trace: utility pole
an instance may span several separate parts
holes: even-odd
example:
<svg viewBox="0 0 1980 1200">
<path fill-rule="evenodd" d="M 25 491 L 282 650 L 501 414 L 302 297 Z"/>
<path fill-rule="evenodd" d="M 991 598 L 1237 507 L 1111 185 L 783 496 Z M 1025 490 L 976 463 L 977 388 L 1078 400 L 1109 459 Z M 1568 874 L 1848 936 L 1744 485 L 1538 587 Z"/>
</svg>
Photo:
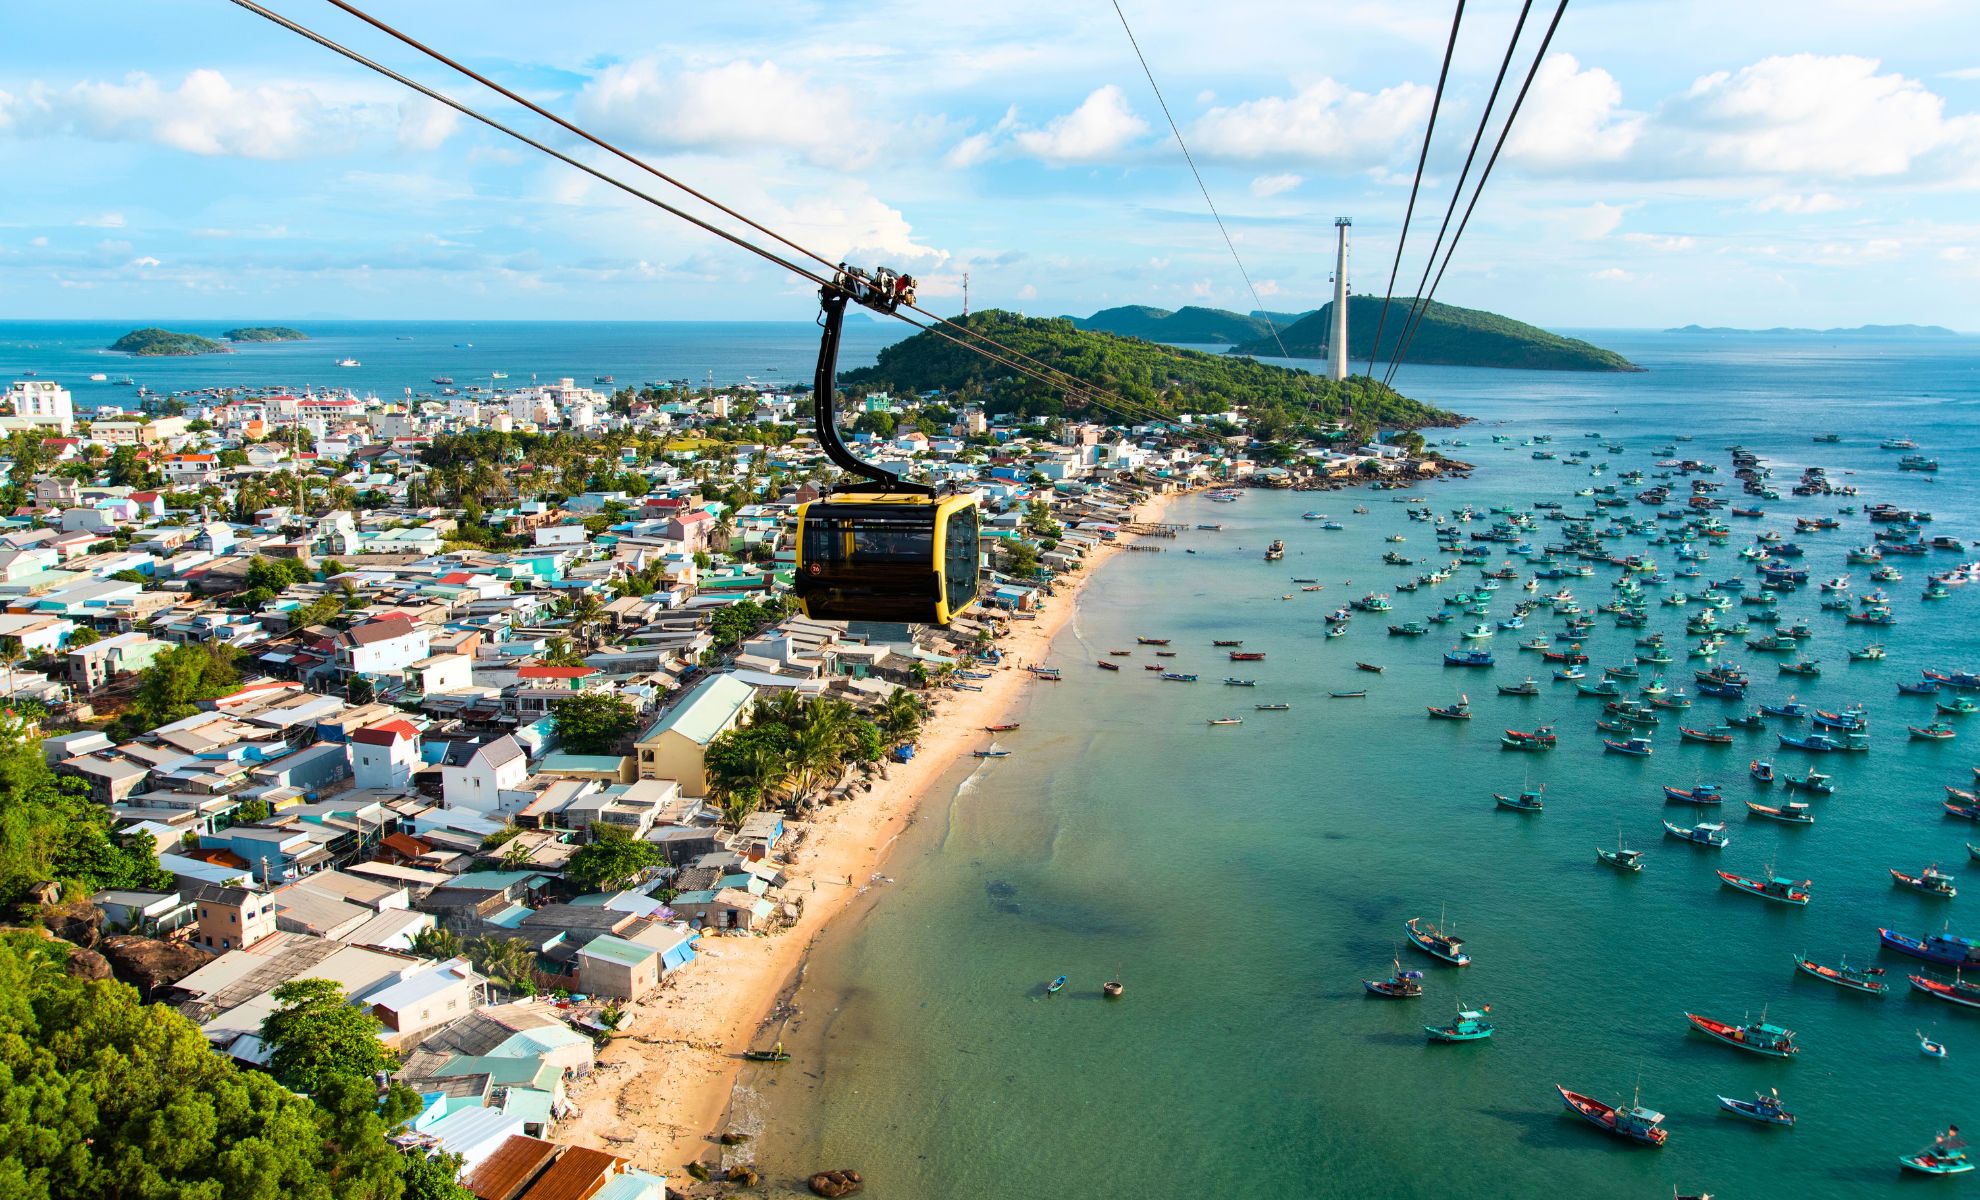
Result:
<svg viewBox="0 0 1980 1200">
<path fill-rule="evenodd" d="M 966 318 L 969 312 L 969 284 L 970 278 L 969 274 L 966 270 L 963 274 L 963 297 L 962 316 Z"/>
<path fill-rule="evenodd" d="M 1348 300 L 1347 267 L 1349 218 L 1341 217 L 1334 222 L 1337 229 L 1337 260 L 1330 336 L 1329 377 L 1336 381 L 1345 381 L 1348 373 Z"/>
</svg>

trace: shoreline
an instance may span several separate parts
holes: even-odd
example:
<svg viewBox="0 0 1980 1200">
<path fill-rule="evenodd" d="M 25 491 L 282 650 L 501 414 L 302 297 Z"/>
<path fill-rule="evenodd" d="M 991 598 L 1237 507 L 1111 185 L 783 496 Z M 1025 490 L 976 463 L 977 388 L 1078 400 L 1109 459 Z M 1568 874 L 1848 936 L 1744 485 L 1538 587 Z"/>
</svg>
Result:
<svg viewBox="0 0 1980 1200">
<path fill-rule="evenodd" d="M 728 1116 L 746 1050 L 785 1009 L 821 934 L 871 890 L 871 882 L 923 805 L 984 738 L 983 725 L 1003 723 L 1033 684 L 1020 664 L 1041 662 L 1076 609 L 1086 587 L 1100 569 L 1140 539 L 1128 534 L 1103 546 L 1083 563 L 1070 588 L 1049 599 L 1034 621 L 1012 622 L 1010 634 L 997 643 L 1006 660 L 979 692 L 941 692 L 910 762 L 892 764 L 870 791 L 824 810 L 804 827 L 787 868 L 793 890 L 811 889 L 798 922 L 771 937 L 703 938 L 697 952 L 711 962 L 689 971 L 644 1003 L 628 1005 L 620 1033 L 600 1051 L 594 1073 L 571 1089 L 577 1112 L 558 1123 L 549 1136 L 616 1154 L 675 1180 L 687 1162 L 706 1159 Z M 1158 522 L 1179 493 L 1153 495 L 1136 509 L 1136 521 Z"/>
</svg>

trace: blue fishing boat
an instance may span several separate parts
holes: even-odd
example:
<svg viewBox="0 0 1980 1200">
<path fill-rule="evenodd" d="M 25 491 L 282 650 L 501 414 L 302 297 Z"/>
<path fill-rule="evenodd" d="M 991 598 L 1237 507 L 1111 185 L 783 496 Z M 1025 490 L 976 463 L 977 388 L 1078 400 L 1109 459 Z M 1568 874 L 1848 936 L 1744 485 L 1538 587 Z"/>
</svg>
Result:
<svg viewBox="0 0 1980 1200">
<path fill-rule="evenodd" d="M 1833 795 L 1835 790 L 1832 777 L 1809 768 L 1800 779 L 1790 774 L 1786 774 L 1781 777 L 1784 785 L 1789 791 L 1802 791 L 1822 795 Z"/>
<path fill-rule="evenodd" d="M 1046 988 L 1046 994 L 1051 995 L 1056 994 L 1064 988 L 1068 981 L 1068 977 L 1062 974 L 1050 982 Z"/>
<path fill-rule="evenodd" d="M 1717 1097 L 1722 1110 L 1751 1121 L 1779 1127 L 1794 1127 L 1796 1117 L 1782 1107 L 1777 1090 L 1770 1089 L 1768 1093 L 1756 1093 L 1755 1100 L 1747 1101 L 1721 1095 Z"/>
<path fill-rule="evenodd" d="M 1777 738 L 1782 748 L 1795 749 L 1813 753 L 1826 753 L 1838 750 L 1838 744 L 1824 734 L 1812 733 L 1805 735 L 1792 735 L 1777 733 Z"/>
<path fill-rule="evenodd" d="M 1745 801 L 1751 815 L 1784 823 L 1804 825 L 1811 825 L 1815 823 L 1815 819 L 1807 803 L 1788 801 L 1778 806 L 1761 805 L 1753 801 Z"/>
<path fill-rule="evenodd" d="M 1632 756 L 1647 757 L 1653 753 L 1653 746 L 1648 738 L 1636 736 L 1621 742 L 1609 739 L 1602 739 L 1606 752 Z"/>
<path fill-rule="evenodd" d="M 1761 704 L 1760 709 L 1763 715 L 1794 719 L 1802 717 L 1806 714 L 1808 706 L 1791 696 L 1786 703 L 1775 705 Z"/>
<path fill-rule="evenodd" d="M 1880 942 L 1886 948 L 1928 961 L 1961 969 L 1980 969 L 1980 940 L 1960 936 L 1944 931 L 1921 938 L 1903 934 L 1887 928 L 1879 928 Z"/>
<path fill-rule="evenodd" d="M 1444 652 L 1443 659 L 1444 665 L 1471 668 L 1488 668 L 1494 666 L 1494 659 L 1491 651 L 1474 649 L 1470 650 L 1455 649 Z"/>
<path fill-rule="evenodd" d="M 1493 793 L 1493 797 L 1498 806 L 1520 812 L 1538 812 L 1544 809 L 1541 789 L 1527 788 L 1512 797 L 1502 794 Z"/>
<path fill-rule="evenodd" d="M 1468 966 L 1473 959 L 1464 951 L 1464 941 L 1422 918 L 1416 917 L 1406 922 L 1405 929 L 1411 945 L 1439 960 L 1457 966 Z"/>
<path fill-rule="evenodd" d="M 1678 826 L 1666 820 L 1662 822 L 1668 836 L 1696 844 L 1721 849 L 1730 844 L 1724 823 L 1699 823 L 1689 828 Z"/>
<path fill-rule="evenodd" d="M 1885 973 L 1883 968 L 1850 966 L 1845 959 L 1838 967 L 1822 964 L 1803 954 L 1793 955 L 1798 970 L 1810 976 L 1846 989 L 1880 997 L 1889 991 L 1889 985 L 1879 980 Z"/>
<path fill-rule="evenodd" d="M 1705 806 L 1720 805 L 1723 800 L 1722 790 L 1717 784 L 1698 783 L 1691 789 L 1676 788 L 1666 785 L 1663 790 L 1668 801 Z"/>
<path fill-rule="evenodd" d="M 1491 1009 L 1487 1004 L 1480 1010 L 1459 1010 L 1453 1023 L 1443 1026 L 1423 1026 L 1430 1041 L 1452 1043 L 1483 1040 L 1493 1035 L 1494 1026 L 1484 1019 Z"/>
<path fill-rule="evenodd" d="M 1938 680 L 1928 679 L 1918 682 L 1901 682 L 1897 684 L 1897 689 L 1900 694 L 1935 695 L 1940 691 L 1941 685 Z"/>
<path fill-rule="evenodd" d="M 1965 1153 L 1966 1144 L 1960 1136 L 1957 1125 L 1951 1125 L 1946 1132 L 1937 1136 L 1933 1145 L 1911 1155 L 1899 1157 L 1898 1161 L 1903 1169 L 1922 1174 L 1937 1176 L 1964 1174 L 1972 1171 L 1974 1166 Z M 1940 1045 L 1936 1057 L 1943 1057 L 1944 1051 Z M 1921 1042 L 1930 1042 L 1921 1036 Z"/>
<path fill-rule="evenodd" d="M 1760 1055 L 1787 1058 L 1799 1053 L 1799 1047 L 1795 1044 L 1793 1031 L 1771 1024 L 1764 1019 L 1759 1022 L 1729 1023 L 1686 1011 L 1684 1015 L 1692 1027 L 1726 1044 Z"/>
</svg>

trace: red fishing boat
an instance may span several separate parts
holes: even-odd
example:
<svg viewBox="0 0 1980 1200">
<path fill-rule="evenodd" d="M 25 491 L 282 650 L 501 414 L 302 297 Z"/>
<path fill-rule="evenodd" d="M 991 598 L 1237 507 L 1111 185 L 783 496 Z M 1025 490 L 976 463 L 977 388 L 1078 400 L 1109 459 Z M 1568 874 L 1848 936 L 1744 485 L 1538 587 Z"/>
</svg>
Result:
<svg viewBox="0 0 1980 1200">
<path fill-rule="evenodd" d="M 1263 661 L 1267 655 L 1263 652 L 1237 651 L 1231 651 L 1228 658 L 1232 661 Z"/>
<path fill-rule="evenodd" d="M 1798 1053 L 1799 1047 L 1795 1045 L 1793 1032 L 1765 1021 L 1743 1024 L 1728 1023 L 1686 1011 L 1685 1016 L 1694 1028 L 1726 1044 L 1757 1054 L 1776 1057 L 1790 1057 Z"/>
<path fill-rule="evenodd" d="M 1956 976 L 1955 981 L 1949 984 L 1942 981 L 1919 975 L 1907 976 L 1914 989 L 1954 1004 L 1980 1009 L 1980 985 L 1965 982 L 1962 977 Z"/>
<path fill-rule="evenodd" d="M 1566 1107 L 1591 1123 L 1613 1135 L 1656 1147 L 1664 1146 L 1668 1138 L 1668 1131 L 1662 1127 L 1663 1114 L 1644 1108 L 1635 1102 L 1626 1111 L 1557 1085 L 1557 1089 Z"/>
<path fill-rule="evenodd" d="M 1794 960 L 1799 970 L 1811 976 L 1844 988 L 1874 995 L 1882 995 L 1888 991 L 1889 985 L 1878 980 L 1884 974 L 1884 969 L 1875 967 L 1851 967 L 1845 960 L 1841 966 L 1829 966 L 1802 955 L 1795 955 Z"/>
<path fill-rule="evenodd" d="M 990 732 L 1005 732 L 1018 730 L 1021 724 L 1013 722 L 1014 723 L 995 724 L 984 726 L 985 731 Z"/>
</svg>

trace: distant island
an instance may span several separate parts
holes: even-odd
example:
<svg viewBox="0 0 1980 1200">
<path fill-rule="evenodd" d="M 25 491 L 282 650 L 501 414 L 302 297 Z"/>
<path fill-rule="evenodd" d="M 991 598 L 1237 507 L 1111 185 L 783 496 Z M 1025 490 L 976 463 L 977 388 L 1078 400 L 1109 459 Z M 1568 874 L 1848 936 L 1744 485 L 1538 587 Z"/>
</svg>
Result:
<svg viewBox="0 0 1980 1200">
<path fill-rule="evenodd" d="M 1708 327 L 1691 324 L 1681 327 L 1668 329 L 1663 332 L 1704 336 L 1818 336 L 1841 337 L 1926 338 L 1958 337 L 1958 332 L 1942 326 L 1909 324 L 1881 325 L 1864 325 L 1855 327 L 1822 329 L 1791 327 L 1752 329 L 1725 327 Z"/>
<path fill-rule="evenodd" d="M 999 310 L 984 310 L 957 319 L 957 323 L 1121 398 L 1135 410 L 1124 414 L 1106 410 L 994 362 L 932 331 L 918 334 L 881 350 L 875 366 L 845 372 L 839 378 L 848 389 L 882 390 L 908 395 L 938 390 L 991 411 L 1037 417 L 1080 415 L 1106 421 L 1157 419 L 1246 408 L 1255 424 L 1265 417 L 1282 428 L 1346 419 L 1364 437 L 1379 429 L 1408 429 L 1461 423 L 1465 418 L 1408 398 L 1365 376 L 1338 383 L 1313 373 L 1078 328 L 1071 319 L 1037 319 Z"/>
<path fill-rule="evenodd" d="M 148 327 L 131 331 L 121 337 L 108 348 L 112 351 L 126 353 L 137 356 L 184 356 L 227 351 L 227 347 L 220 342 L 194 334 L 176 332 L 154 327 Z"/>
<path fill-rule="evenodd" d="M 1167 343 L 1236 344 L 1270 336 L 1272 326 L 1267 320 L 1220 309 L 1190 306 L 1174 311 L 1147 306 L 1131 305 L 1102 310 L 1087 318 L 1066 317 L 1076 328 Z M 1292 321 L 1282 321 L 1282 327 Z"/>
<path fill-rule="evenodd" d="M 1538 370 L 1624 372 L 1642 369 L 1620 355 L 1582 340 L 1562 336 L 1501 315 L 1432 301 L 1425 309 L 1404 357 L 1409 363 Z M 1386 322 L 1381 319 L 1382 297 L 1358 294 L 1349 298 L 1349 355 L 1365 372 L 1381 321 L 1381 347 L 1373 353 L 1379 367 L 1391 356 L 1413 300 L 1402 296 L 1390 300 Z M 1296 358 L 1325 358 L 1332 314 L 1331 302 L 1280 332 L 1278 341 L 1268 335 L 1235 346 L 1232 353 L 1276 357 L 1282 352 Z"/>
<path fill-rule="evenodd" d="M 280 342 L 309 340 L 309 335 L 293 328 L 281 326 L 253 326 L 228 330 L 221 335 L 224 340 L 230 342 Z"/>
</svg>

